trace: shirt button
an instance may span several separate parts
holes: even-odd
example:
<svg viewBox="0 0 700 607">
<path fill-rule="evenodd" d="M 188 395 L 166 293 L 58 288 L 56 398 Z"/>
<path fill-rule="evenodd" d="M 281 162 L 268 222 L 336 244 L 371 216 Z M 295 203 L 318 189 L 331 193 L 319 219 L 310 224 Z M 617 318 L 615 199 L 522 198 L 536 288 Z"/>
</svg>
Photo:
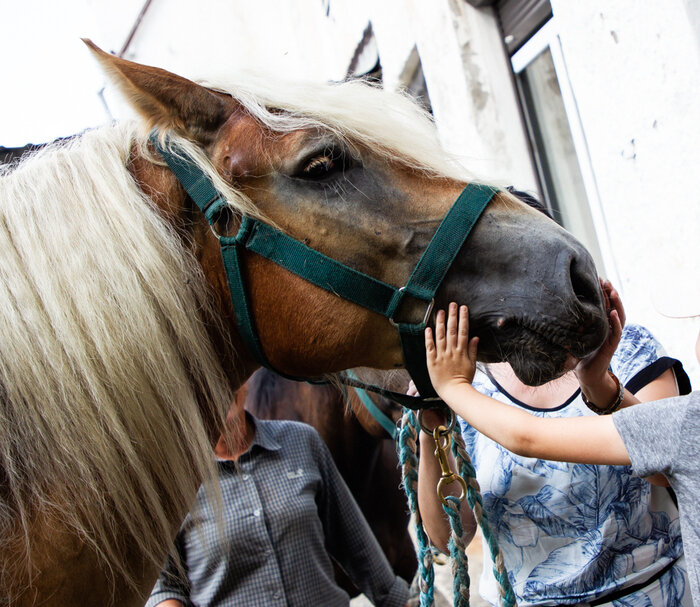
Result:
<svg viewBox="0 0 700 607">
<path fill-rule="evenodd" d="M 273 596 L 274 599 L 280 599 L 281 597 L 281 593 L 278 591 L 274 593 Z"/>
<path fill-rule="evenodd" d="M 250 477 L 250 475 L 248 474 L 243 474 L 242 476 L 242 480 L 244 480 L 244 481 L 249 479 Z"/>
<path fill-rule="evenodd" d="M 261 514 L 261 510 L 258 508 L 253 511 L 253 515 L 256 517 L 259 517 Z"/>
</svg>

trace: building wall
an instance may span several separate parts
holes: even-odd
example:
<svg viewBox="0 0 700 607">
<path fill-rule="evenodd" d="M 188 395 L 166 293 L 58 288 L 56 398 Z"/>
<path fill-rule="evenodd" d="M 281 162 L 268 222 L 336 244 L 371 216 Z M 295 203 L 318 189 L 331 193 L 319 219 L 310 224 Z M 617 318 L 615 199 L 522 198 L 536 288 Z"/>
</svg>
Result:
<svg viewBox="0 0 700 607">
<path fill-rule="evenodd" d="M 227 73 L 247 71 L 279 79 L 324 81 L 342 79 L 368 19 L 346 2 L 296 2 L 288 0 L 209 0 L 195 4 L 186 0 L 151 0 L 138 28 L 123 57 L 164 68 L 195 80 L 214 80 Z M 116 32 L 108 14 L 104 13 L 106 18 L 102 21 L 104 38 L 115 48 L 120 48 L 115 37 L 125 37 L 123 24 Z M 119 118 L 129 112 L 110 89 L 106 95 L 114 112 Z"/>
<path fill-rule="evenodd" d="M 324 2 L 300 2 L 296 0 L 210 0 L 195 7 L 185 0 L 152 0 L 124 57 L 169 69 L 195 79 L 214 78 L 219 74 L 240 70 L 264 71 L 274 77 L 291 79 L 338 80 L 344 77 L 351 58 L 368 22 L 372 22 L 386 86 L 398 86 L 414 45 L 418 47 L 438 127 L 444 146 L 478 177 L 533 189 L 535 184 L 514 93 L 496 23 L 491 12 L 475 11 L 459 0 L 435 0 L 427 4 L 421 0 L 328 0 Z M 111 15 L 105 14 L 103 44 L 115 50 L 122 46 L 118 39 L 128 35 L 123 21 L 116 27 Z M 106 94 L 115 116 L 125 115 L 128 111 L 109 88 Z"/>
<path fill-rule="evenodd" d="M 423 65 L 437 125 L 445 148 L 459 157 L 475 176 L 507 185 L 516 185 L 522 189 L 535 190 L 535 178 L 521 121 L 514 87 L 496 19 L 491 9 L 475 10 L 461 0 L 435 0 L 431 2 L 413 0 L 405 4 L 412 19 L 417 46 Z"/>
<path fill-rule="evenodd" d="M 690 281 L 700 281 L 700 196 L 696 181 L 699 163 L 698 130 L 700 123 L 700 62 L 698 34 L 684 1 L 644 2 L 644 10 L 633 0 L 575 2 L 552 0 L 552 5 L 601 200 L 621 290 L 630 321 L 647 325 L 669 350 L 691 370 L 694 385 L 700 385 L 700 377 L 693 348 L 700 324 L 700 319 L 680 320 L 663 318 L 654 308 L 651 295 L 669 289 L 666 278 L 675 273 Z"/>
</svg>

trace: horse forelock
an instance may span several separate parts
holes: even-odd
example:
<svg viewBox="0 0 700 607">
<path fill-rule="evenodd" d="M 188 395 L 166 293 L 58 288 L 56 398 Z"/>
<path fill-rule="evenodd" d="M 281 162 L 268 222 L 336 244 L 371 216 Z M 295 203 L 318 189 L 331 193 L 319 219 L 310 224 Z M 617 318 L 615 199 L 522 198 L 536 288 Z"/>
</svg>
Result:
<svg viewBox="0 0 700 607">
<path fill-rule="evenodd" d="M 136 185 L 126 167 L 136 136 L 132 126 L 99 128 L 61 146 L 52 146 L 0 177 L 0 386 L 0 469 L 0 529 L 23 537 L 32 558 L 32 522 L 54 515 L 86 542 L 119 583 L 134 581 L 123 551 L 136 549 L 155 567 L 160 566 L 176 521 L 185 513 L 202 479 L 213 473 L 210 441 L 204 418 L 222 418 L 234 397 L 204 324 L 216 319 L 198 263 Z M 16 557 L 0 552 L 0 568 Z"/>
<path fill-rule="evenodd" d="M 432 117 L 407 94 L 400 91 L 390 91 L 363 81 L 353 81 L 333 83 L 301 82 L 287 82 L 257 74 L 242 73 L 239 79 L 223 79 L 202 83 L 232 96 L 265 127 L 275 132 L 286 132 L 304 129 L 319 129 L 330 132 L 356 149 L 368 149 L 388 160 L 398 162 L 416 170 L 460 180 L 467 180 L 472 178 L 456 158 L 446 153 L 439 142 Z"/>
</svg>

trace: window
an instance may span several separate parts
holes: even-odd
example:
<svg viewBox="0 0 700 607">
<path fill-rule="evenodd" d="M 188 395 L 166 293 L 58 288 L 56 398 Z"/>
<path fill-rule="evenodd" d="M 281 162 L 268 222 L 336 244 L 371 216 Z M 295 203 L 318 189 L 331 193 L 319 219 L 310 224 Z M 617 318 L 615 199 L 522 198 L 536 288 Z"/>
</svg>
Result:
<svg viewBox="0 0 700 607">
<path fill-rule="evenodd" d="M 551 18 L 530 37 L 523 42 L 510 57 L 543 198 L 556 220 L 582 242 L 590 252 L 600 273 L 609 276 L 613 266 L 606 228 L 584 134 L 574 96 L 570 85 L 560 41 Z"/>
</svg>

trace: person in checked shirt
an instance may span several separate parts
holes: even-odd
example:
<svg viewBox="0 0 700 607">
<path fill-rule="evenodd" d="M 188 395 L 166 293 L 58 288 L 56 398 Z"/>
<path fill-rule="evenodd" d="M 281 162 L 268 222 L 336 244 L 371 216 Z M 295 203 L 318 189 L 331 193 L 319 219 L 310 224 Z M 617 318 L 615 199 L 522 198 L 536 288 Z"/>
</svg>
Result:
<svg viewBox="0 0 700 607">
<path fill-rule="evenodd" d="M 223 512 L 218 513 L 212 491 L 203 485 L 198 492 L 196 506 L 187 516 L 175 540 L 174 556 L 169 556 L 147 603 L 147 607 L 179 607 L 184 606 L 243 607 L 348 607 L 350 597 L 335 582 L 333 560 L 341 566 L 356 586 L 378 607 L 406 606 L 409 593 L 407 583 L 395 575 L 359 508 L 339 473 L 326 446 L 312 427 L 298 422 L 258 420 L 248 412 L 233 406 L 226 420 L 227 430 L 244 428 L 244 432 L 229 433 L 241 438 L 234 442 L 220 438 L 215 448 L 219 484 L 223 500 Z"/>
</svg>

